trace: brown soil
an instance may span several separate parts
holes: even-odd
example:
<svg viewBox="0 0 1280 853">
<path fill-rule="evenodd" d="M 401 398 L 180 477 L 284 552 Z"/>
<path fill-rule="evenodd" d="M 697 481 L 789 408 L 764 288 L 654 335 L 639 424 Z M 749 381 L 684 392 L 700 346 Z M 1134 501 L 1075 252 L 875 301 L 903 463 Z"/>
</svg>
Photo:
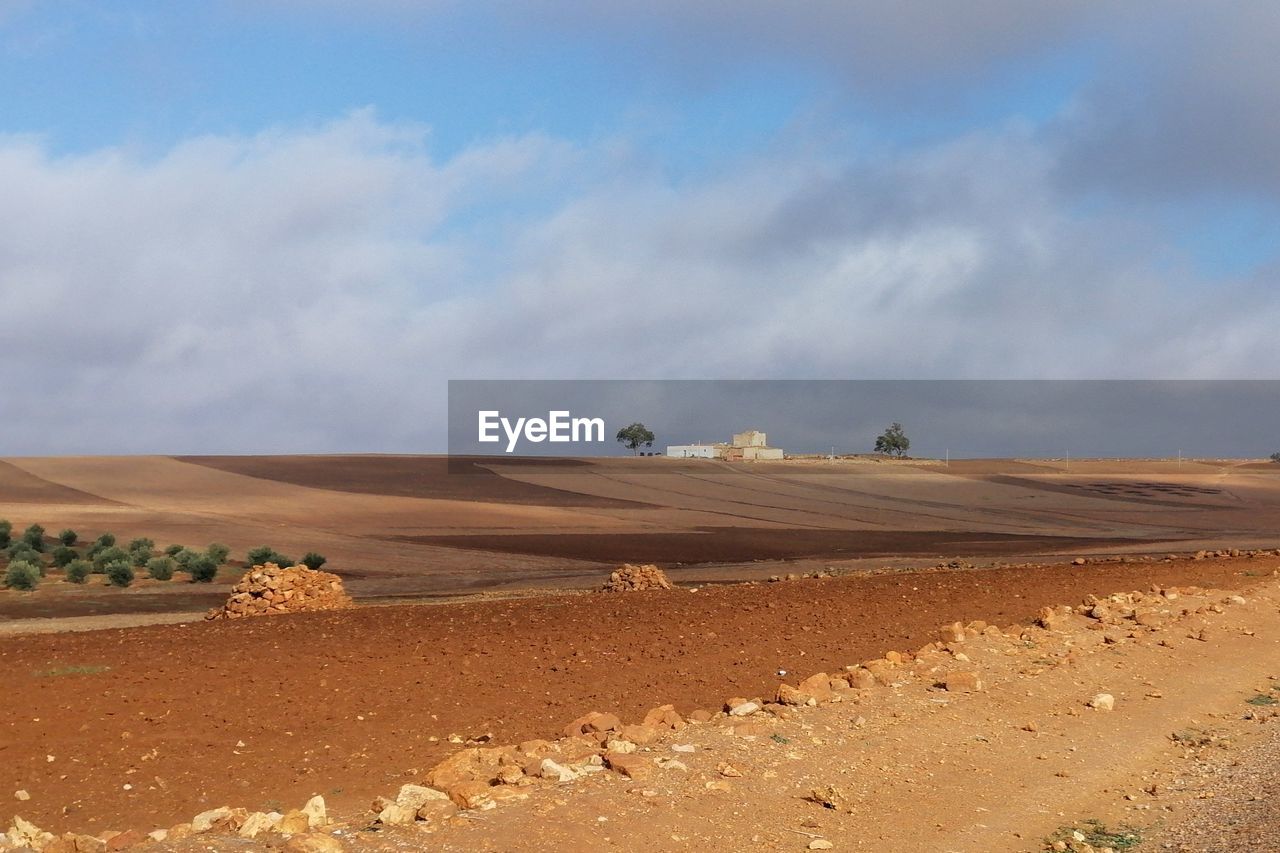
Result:
<svg viewBox="0 0 1280 853">
<path fill-rule="evenodd" d="M 595 595 L 422 607 L 385 607 L 248 620 L 55 635 L 0 637 L 0 677 L 11 712 L 0 722 L 0 773 L 12 788 L 30 792 L 22 816 L 61 830 L 167 825 L 223 803 L 268 809 L 322 792 L 336 808 L 363 812 L 369 799 L 430 766 L 452 749 L 448 736 L 492 733 L 503 744 L 553 734 L 588 709 L 610 710 L 633 720 L 658 701 L 674 701 L 680 710 L 717 706 L 729 693 L 770 693 L 780 668 L 799 673 L 830 670 L 895 649 L 918 648 L 945 622 L 980 618 L 997 623 L 1027 622 L 1040 606 L 1155 583 L 1233 588 L 1273 571 L 1275 558 L 1262 558 L 892 574 L 609 596 Z"/>
<path fill-rule="evenodd" d="M 985 533 L 884 530 L 860 531 L 728 527 L 675 532 L 635 533 L 579 533 L 431 536 L 402 537 L 407 541 L 461 549 L 559 557 L 598 562 L 635 561 L 666 564 L 729 563 L 756 560 L 785 560 L 820 557 L 838 559 L 855 557 L 1029 554 L 1147 544 L 1144 540 L 1087 538 Z"/>
<path fill-rule="evenodd" d="M 370 456 L 182 456 L 175 459 L 240 475 L 313 488 L 363 494 L 563 507 L 638 508 L 646 504 L 622 499 L 598 497 L 568 490 L 536 485 L 504 477 L 499 473 L 503 467 L 546 468 L 577 470 L 591 467 L 591 462 L 571 459 L 487 459 L 481 460 L 459 457 L 374 455 Z"/>
</svg>

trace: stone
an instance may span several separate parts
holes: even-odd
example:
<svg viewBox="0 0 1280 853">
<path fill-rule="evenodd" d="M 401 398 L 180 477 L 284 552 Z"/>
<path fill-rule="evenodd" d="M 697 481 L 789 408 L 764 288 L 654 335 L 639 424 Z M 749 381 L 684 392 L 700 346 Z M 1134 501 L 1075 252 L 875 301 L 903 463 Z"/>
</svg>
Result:
<svg viewBox="0 0 1280 853">
<path fill-rule="evenodd" d="M 949 692 L 959 692 L 963 693 L 980 692 L 985 690 L 985 684 L 976 672 L 967 670 L 948 673 L 944 682 L 945 689 Z"/>
<path fill-rule="evenodd" d="M 250 813 L 240 827 L 238 833 L 242 838 L 255 839 L 259 834 L 270 831 L 275 828 L 275 821 L 265 813 L 259 812 Z"/>
<path fill-rule="evenodd" d="M 1041 607 L 1034 622 L 1046 630 L 1053 630 L 1057 627 L 1059 620 L 1057 611 L 1050 607 Z"/>
<path fill-rule="evenodd" d="M 173 842 L 184 840 L 190 838 L 194 833 L 193 828 L 191 823 L 181 823 L 173 826 L 168 829 L 166 835 L 166 840 Z"/>
<path fill-rule="evenodd" d="M 457 814 L 458 808 L 452 800 L 447 799 L 443 800 L 430 800 L 418 809 L 416 817 L 420 820 L 438 823 Z"/>
<path fill-rule="evenodd" d="M 474 747 L 461 750 L 445 759 L 429 771 L 425 780 L 428 785 L 439 790 L 447 791 L 459 784 L 471 781 L 482 781 L 490 783 L 496 780 L 500 761 L 504 755 L 514 756 L 514 751 L 495 748 Z"/>
<path fill-rule="evenodd" d="M 626 564 L 613 571 L 603 587 L 605 592 L 628 592 L 648 590 L 672 590 L 674 586 L 663 571 L 655 565 L 649 564 L 639 565 Z"/>
<path fill-rule="evenodd" d="M 673 705 L 667 704 L 651 710 L 645 716 L 643 724 L 659 729 L 679 729 L 685 726 L 686 722 L 680 714 L 676 712 Z"/>
<path fill-rule="evenodd" d="M 332 836 L 320 832 L 295 836 L 288 841 L 283 848 L 286 853 L 342 853 L 346 849 L 342 842 Z"/>
<path fill-rule="evenodd" d="M 538 776 L 558 782 L 568 782 L 579 778 L 579 773 L 549 758 L 541 761 L 538 766 Z"/>
<path fill-rule="evenodd" d="M 343 589 L 341 578 L 336 575 L 311 569 L 303 565 L 281 567 L 272 563 L 252 567 L 233 587 L 226 604 L 207 613 L 206 619 L 234 619 L 288 612 L 303 612 L 344 609 L 354 605 Z"/>
<path fill-rule="evenodd" d="M 1115 699 L 1111 694 L 1103 693 L 1096 694 L 1089 702 L 1088 706 L 1097 710 L 1110 711 L 1114 709 L 1115 705 Z"/>
<path fill-rule="evenodd" d="M 831 678 L 827 673 L 818 673 L 802 680 L 798 686 L 799 691 L 811 697 L 818 703 L 828 702 L 832 699 Z M 901 658 L 899 654 L 899 662 Z"/>
<path fill-rule="evenodd" d="M 830 850 L 835 848 L 831 841 L 824 839 L 814 839 L 808 843 L 808 849 L 813 850 Z"/>
<path fill-rule="evenodd" d="M 289 835 L 307 833 L 310 827 L 308 815 L 300 810 L 295 809 L 285 813 L 281 818 L 276 827 L 278 832 Z"/>
<path fill-rule="evenodd" d="M 393 802 L 387 805 L 378 813 L 377 820 L 384 825 L 391 826 L 409 825 L 415 822 L 417 818 L 417 808 Z"/>
<path fill-rule="evenodd" d="M 126 850 L 147 842 L 147 837 L 137 830 L 130 829 L 112 836 L 106 841 L 106 850 L 111 851 Z"/>
<path fill-rule="evenodd" d="M 817 701 L 811 696 L 785 683 L 781 683 L 776 691 L 776 698 L 778 703 L 785 705 L 793 706 L 816 705 Z"/>
<path fill-rule="evenodd" d="M 232 812 L 230 808 L 225 806 L 219 808 L 205 811 L 195 816 L 191 822 L 192 832 L 198 834 L 210 831 L 217 823 L 230 817 Z"/>
<path fill-rule="evenodd" d="M 604 756 L 604 761 L 610 769 L 622 774 L 633 780 L 644 780 L 653 774 L 653 763 L 643 755 L 635 753 L 625 753 L 607 752 Z"/>
<path fill-rule="evenodd" d="M 396 795 L 395 804 L 415 810 L 419 809 L 429 801 L 449 801 L 450 797 L 446 793 L 429 787 L 413 784 L 404 784 Z"/>
<path fill-rule="evenodd" d="M 0 836 L 0 838 L 7 838 L 9 844 L 15 847 L 28 847 L 38 850 L 54 840 L 54 836 L 50 833 L 43 830 L 19 816 L 15 815 L 11 826 L 6 836 Z"/>
<path fill-rule="evenodd" d="M 1078 557 L 1072 560 L 1072 564 L 1077 566 L 1084 565 L 1088 562 L 1085 557 Z"/>
<path fill-rule="evenodd" d="M 943 644 L 954 643 L 963 643 L 966 639 L 966 633 L 963 625 L 959 622 L 955 622 L 950 624 L 941 626 L 939 630 L 939 636 Z"/>
<path fill-rule="evenodd" d="M 102 853 L 108 849 L 108 843 L 102 839 L 89 835 L 67 833 L 58 837 L 44 847 L 42 853 Z M 3 843 L 5 836 L 0 835 L 0 843 Z"/>
<path fill-rule="evenodd" d="M 162 843 L 168 840 L 169 836 L 169 830 L 161 828 L 148 833 L 148 838 L 153 841 L 158 843 Z"/>
<path fill-rule="evenodd" d="M 622 727 L 621 720 L 614 714 L 610 713 L 594 714 L 584 728 L 586 732 L 602 732 L 619 731 Z"/>
<path fill-rule="evenodd" d="M 316 795 L 307 801 L 301 811 L 308 816 L 308 827 L 313 830 L 324 827 L 328 823 L 326 805 L 322 796 Z"/>
<path fill-rule="evenodd" d="M 14 793 L 15 799 L 22 801 L 26 801 L 30 800 L 30 794 L 26 790 L 20 789 Z"/>
<path fill-rule="evenodd" d="M 481 781 L 462 782 L 448 790 L 449 797 L 460 809 L 471 810 L 482 808 L 491 802 L 493 788 L 488 783 Z"/>
<path fill-rule="evenodd" d="M 711 712 L 704 709 L 698 709 L 691 712 L 688 716 L 688 721 L 694 723 L 706 723 L 711 721 L 714 716 Z"/>
<path fill-rule="evenodd" d="M 743 776 L 742 772 L 733 765 L 727 762 L 720 762 L 717 766 L 717 772 L 722 776 L 729 778 L 739 778 Z"/>
<path fill-rule="evenodd" d="M 877 682 L 873 674 L 865 668 L 858 667 L 850 671 L 848 677 L 849 682 L 852 688 L 859 689 L 868 689 L 876 686 Z"/>
<path fill-rule="evenodd" d="M 759 712 L 762 708 L 761 704 L 753 700 L 744 700 L 728 708 L 728 712 L 730 716 L 739 717 L 747 716 Z"/>
<path fill-rule="evenodd" d="M 661 736 L 661 732 L 654 726 L 640 724 L 642 725 L 624 725 L 620 731 L 621 738 L 638 745 L 647 745 L 656 742 Z"/>
<path fill-rule="evenodd" d="M 633 753 L 637 751 L 637 744 L 626 740 L 615 739 L 607 742 L 605 746 L 606 748 L 606 753 L 625 754 Z"/>
</svg>

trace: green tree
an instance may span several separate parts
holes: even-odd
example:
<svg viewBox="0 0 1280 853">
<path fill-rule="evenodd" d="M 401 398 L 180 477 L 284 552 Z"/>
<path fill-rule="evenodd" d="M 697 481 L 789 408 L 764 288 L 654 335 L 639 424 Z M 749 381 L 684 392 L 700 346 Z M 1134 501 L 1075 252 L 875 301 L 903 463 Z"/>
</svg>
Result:
<svg viewBox="0 0 1280 853">
<path fill-rule="evenodd" d="M 11 544 L 12 536 L 12 523 L 4 519 L 0 519 L 0 548 L 6 548 Z"/>
<path fill-rule="evenodd" d="M 128 552 L 121 548 L 113 545 L 102 548 L 96 552 L 92 558 L 95 573 L 104 573 L 109 564 L 117 562 L 123 562 L 128 563 L 130 558 Z"/>
<path fill-rule="evenodd" d="M 69 547 L 74 546 L 78 538 L 77 532 L 69 528 L 61 531 L 58 537 L 62 545 Z"/>
<path fill-rule="evenodd" d="M 156 580 L 166 581 L 172 578 L 174 571 L 174 564 L 172 559 L 166 556 L 152 557 L 147 561 L 146 566 L 149 576 Z"/>
<path fill-rule="evenodd" d="M 910 446 L 910 441 L 906 435 L 900 423 L 894 422 L 876 440 L 874 449 L 878 453 L 900 457 L 905 456 Z"/>
<path fill-rule="evenodd" d="M 324 556 L 315 552 L 307 552 L 301 560 L 301 564 L 313 570 L 318 570 L 328 561 Z"/>
<path fill-rule="evenodd" d="M 167 546 L 164 552 L 168 557 L 176 557 L 181 552 L 185 550 L 185 546 L 178 544 L 172 544 Z"/>
<path fill-rule="evenodd" d="M 38 584 L 42 574 L 38 567 L 27 561 L 20 560 L 10 563 L 4 577 L 4 583 L 7 588 L 30 591 L 35 589 Z"/>
<path fill-rule="evenodd" d="M 52 557 L 53 565 L 59 568 L 64 568 L 80 556 L 74 549 L 64 545 L 60 545 L 52 551 Z"/>
<path fill-rule="evenodd" d="M 273 563 L 281 567 L 293 566 L 295 561 L 275 551 L 271 546 L 262 545 L 249 550 L 247 554 L 247 561 L 250 566 L 264 565 L 268 563 Z"/>
<path fill-rule="evenodd" d="M 619 430 L 615 439 L 636 454 L 640 446 L 652 447 L 656 436 L 644 424 L 637 422 Z"/>
<path fill-rule="evenodd" d="M 1280 463 L 1280 452 L 1275 452 L 1269 457 L 1271 461 L 1276 463 Z"/>
<path fill-rule="evenodd" d="M 217 562 L 210 556 L 206 554 L 198 554 L 186 564 L 186 569 L 191 575 L 192 582 L 210 582 L 216 577 L 219 567 Z"/>
<path fill-rule="evenodd" d="M 206 553 L 211 557 L 220 565 L 225 564 L 229 557 L 231 550 L 226 544 L 216 543 L 212 543 L 206 549 Z"/>
<path fill-rule="evenodd" d="M 82 559 L 76 559 L 68 563 L 64 570 L 66 580 L 72 583 L 83 584 L 92 570 L 92 566 L 90 562 Z"/>
<path fill-rule="evenodd" d="M 33 524 L 23 532 L 23 541 L 30 545 L 36 552 L 43 552 L 44 548 L 44 540 L 45 528 L 38 524 Z"/>
<path fill-rule="evenodd" d="M 133 568 L 130 563 L 124 560 L 119 560 L 110 563 L 106 566 L 105 571 L 108 581 L 111 585 L 119 587 L 127 587 L 131 585 L 135 578 L 135 574 Z"/>
</svg>

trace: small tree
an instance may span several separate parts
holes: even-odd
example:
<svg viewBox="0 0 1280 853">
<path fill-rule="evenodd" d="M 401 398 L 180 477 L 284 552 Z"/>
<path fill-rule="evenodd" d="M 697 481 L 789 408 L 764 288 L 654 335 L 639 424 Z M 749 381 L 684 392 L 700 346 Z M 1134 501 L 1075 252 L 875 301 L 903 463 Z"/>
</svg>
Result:
<svg viewBox="0 0 1280 853">
<path fill-rule="evenodd" d="M 0 548 L 6 548 L 11 544 L 12 534 L 12 523 L 4 519 L 0 519 Z"/>
<path fill-rule="evenodd" d="M 1280 452 L 1275 452 L 1269 457 L 1272 462 L 1276 463 L 1280 463 Z"/>
<path fill-rule="evenodd" d="M 52 555 L 52 561 L 54 566 L 60 568 L 64 568 L 80 556 L 74 549 L 64 545 L 60 545 L 53 550 Z"/>
<path fill-rule="evenodd" d="M 10 562 L 19 561 L 39 562 L 42 556 L 24 540 L 19 540 L 10 543 L 5 550 Z"/>
<path fill-rule="evenodd" d="M 9 588 L 28 591 L 35 589 L 42 575 L 38 567 L 29 562 L 20 560 L 10 563 L 4 577 L 5 586 Z"/>
<path fill-rule="evenodd" d="M 125 550 L 113 545 L 98 550 L 92 557 L 95 573 L 104 573 L 109 564 L 117 562 L 123 562 L 128 563 L 130 559 L 129 555 Z"/>
<path fill-rule="evenodd" d="M 103 533 L 95 539 L 94 543 L 90 547 L 87 555 L 90 559 L 94 559 L 99 553 L 107 548 L 112 547 L 116 545 L 116 538 L 113 534 L 107 533 Z"/>
<path fill-rule="evenodd" d="M 154 540 L 144 537 L 141 537 L 131 540 L 126 549 L 131 552 L 144 551 L 149 553 L 154 550 L 155 546 Z"/>
<path fill-rule="evenodd" d="M 640 446 L 652 447 L 656 436 L 644 424 L 637 422 L 619 430 L 615 439 L 636 454 Z"/>
<path fill-rule="evenodd" d="M 327 560 L 324 556 L 314 552 L 309 552 L 301 559 L 301 564 L 312 570 L 319 570 L 321 566 L 325 564 Z"/>
<path fill-rule="evenodd" d="M 198 554 L 187 563 L 186 568 L 191 575 L 192 582 L 201 582 L 206 583 L 210 582 L 216 577 L 219 567 L 216 561 L 207 554 Z"/>
<path fill-rule="evenodd" d="M 225 564 L 229 557 L 231 549 L 224 544 L 218 543 L 211 543 L 206 550 L 206 554 L 212 558 L 220 565 Z"/>
<path fill-rule="evenodd" d="M 83 559 L 75 559 L 66 565 L 65 570 L 65 577 L 68 582 L 79 584 L 83 584 L 91 572 L 93 566 L 89 562 Z"/>
<path fill-rule="evenodd" d="M 269 546 L 264 545 L 248 550 L 247 559 L 250 566 L 262 565 L 273 563 L 282 567 L 294 565 L 294 561 L 276 551 Z"/>
<path fill-rule="evenodd" d="M 894 422 L 885 432 L 876 439 L 875 446 L 875 452 L 900 457 L 905 456 L 910 446 L 910 441 L 906 435 L 900 423 Z"/>
<path fill-rule="evenodd" d="M 111 585 L 119 587 L 126 587 L 130 586 L 135 578 L 135 574 L 133 568 L 130 563 L 124 560 L 118 560 L 108 564 L 105 569 L 105 573 L 108 581 Z"/>
<path fill-rule="evenodd" d="M 69 547 L 74 546 L 78 538 L 77 532 L 69 528 L 61 531 L 58 537 L 62 545 Z"/>
<path fill-rule="evenodd" d="M 30 545 L 32 549 L 38 552 L 43 552 L 44 548 L 44 538 L 45 528 L 38 524 L 33 524 L 23 532 L 23 541 Z"/>
<path fill-rule="evenodd" d="M 172 559 L 166 556 L 160 556 L 149 559 L 146 564 L 147 571 L 150 577 L 156 580 L 167 581 L 172 578 L 174 571 L 174 564 Z"/>
<path fill-rule="evenodd" d="M 185 546 L 178 544 L 172 544 L 167 546 L 164 552 L 168 557 L 176 557 L 181 551 L 185 550 Z"/>
</svg>

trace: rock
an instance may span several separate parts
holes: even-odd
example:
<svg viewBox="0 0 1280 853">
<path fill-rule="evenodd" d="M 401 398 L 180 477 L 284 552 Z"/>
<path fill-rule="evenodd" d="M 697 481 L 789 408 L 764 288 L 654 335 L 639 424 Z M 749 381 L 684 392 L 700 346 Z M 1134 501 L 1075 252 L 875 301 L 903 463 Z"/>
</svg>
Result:
<svg viewBox="0 0 1280 853">
<path fill-rule="evenodd" d="M 111 851 L 126 850 L 142 844 L 148 840 L 140 831 L 130 829 L 112 836 L 106 841 L 106 850 Z"/>
<path fill-rule="evenodd" d="M 636 752 L 637 748 L 637 744 L 625 740 L 615 739 L 606 742 L 606 753 L 611 752 L 617 754 L 628 754 Z"/>
<path fill-rule="evenodd" d="M 965 693 L 985 691 L 985 684 L 976 672 L 966 670 L 948 673 L 944 682 L 945 689 L 949 692 L 958 692 Z"/>
<path fill-rule="evenodd" d="M 1088 706 L 1097 710 L 1110 711 L 1114 709 L 1115 705 L 1115 699 L 1111 694 L 1103 693 L 1096 694 L 1089 702 Z"/>
<path fill-rule="evenodd" d="M 828 785 L 812 789 L 804 799 L 821 805 L 826 808 L 836 810 L 847 810 L 850 804 L 850 799 L 844 791 L 836 786 Z"/>
<path fill-rule="evenodd" d="M 6 836 L 0 836 L 0 838 L 5 838 L 11 846 L 19 848 L 28 847 L 39 850 L 54 840 L 54 836 L 20 817 L 15 815 L 11 826 Z"/>
<path fill-rule="evenodd" d="M 169 830 L 161 828 L 148 833 L 148 838 L 153 841 L 159 843 L 167 841 L 169 837 Z"/>
<path fill-rule="evenodd" d="M 817 704 L 828 702 L 832 699 L 831 678 L 827 673 L 818 673 L 802 680 L 798 686 L 799 691 L 813 698 Z M 902 657 L 898 655 L 899 663 Z"/>
<path fill-rule="evenodd" d="M 342 853 L 346 848 L 337 838 L 321 833 L 311 833 L 291 838 L 284 846 L 285 853 Z"/>
<path fill-rule="evenodd" d="M 939 630 L 939 636 L 943 644 L 965 642 L 966 636 L 964 626 L 959 622 L 955 622 L 950 624 L 941 626 Z"/>
<path fill-rule="evenodd" d="M 747 716 L 759 712 L 762 708 L 761 704 L 753 700 L 742 700 L 738 704 L 734 704 L 727 708 L 730 716 L 738 717 Z"/>
<path fill-rule="evenodd" d="M 662 734 L 656 727 L 648 725 L 624 725 L 620 732 L 621 738 L 638 745 L 646 745 L 656 742 Z"/>
<path fill-rule="evenodd" d="M 14 794 L 15 798 L 20 801 L 26 801 L 30 800 L 30 794 L 25 790 L 19 789 Z"/>
<path fill-rule="evenodd" d="M 568 782 L 577 779 L 580 774 L 573 770 L 549 758 L 541 761 L 538 766 L 538 775 L 542 778 L 558 782 Z"/>
<path fill-rule="evenodd" d="M 427 775 L 425 780 L 429 786 L 443 791 L 447 791 L 459 784 L 471 781 L 483 781 L 490 784 L 496 780 L 502 758 L 506 756 L 514 756 L 514 750 L 480 747 L 475 747 L 462 750 L 450 756 L 435 766 Z"/>
<path fill-rule="evenodd" d="M 815 698 L 785 683 L 781 683 L 776 691 L 776 698 L 778 703 L 791 706 L 817 705 L 817 702 Z"/>
<path fill-rule="evenodd" d="M 1080 566 L 1086 564 L 1087 562 L 1086 558 L 1082 557 L 1078 557 L 1072 560 L 1072 565 Z"/>
<path fill-rule="evenodd" d="M 247 816 L 245 820 L 241 825 L 238 833 L 242 838 L 255 839 L 259 834 L 270 831 L 275 827 L 276 821 L 265 813 L 255 812 Z"/>
<path fill-rule="evenodd" d="M 303 806 L 302 811 L 308 818 L 308 827 L 313 830 L 321 828 L 328 824 L 326 805 L 322 796 L 317 795 L 313 797 Z"/>
<path fill-rule="evenodd" d="M 813 850 L 829 850 L 834 849 L 833 843 L 825 839 L 813 839 L 808 845 L 808 849 Z"/>
<path fill-rule="evenodd" d="M 282 613 L 334 610 L 352 607 L 353 603 L 344 591 L 341 580 L 337 575 L 310 569 L 303 565 L 280 567 L 272 562 L 251 568 L 232 588 L 229 599 L 222 607 L 210 611 L 206 619 L 233 619 Z"/>
<path fill-rule="evenodd" d="M 393 802 L 387 805 L 378 813 L 377 820 L 384 825 L 391 826 L 408 825 L 414 823 L 417 818 L 417 808 Z"/>
<path fill-rule="evenodd" d="M 94 836 L 71 833 L 67 833 L 58 837 L 44 847 L 42 853 L 102 853 L 108 849 L 107 842 Z M 4 840 L 5 836 L 0 836 L 0 845 Z"/>
<path fill-rule="evenodd" d="M 448 793 L 451 800 L 461 809 L 470 810 L 482 808 L 491 802 L 493 789 L 488 783 L 481 781 L 473 781 L 461 783 L 449 789 Z"/>
<path fill-rule="evenodd" d="M 728 762 L 722 762 L 717 765 L 717 772 L 722 776 L 729 778 L 739 778 L 743 776 L 742 772 Z"/>
<path fill-rule="evenodd" d="M 628 777 L 633 780 L 644 780 L 653 774 L 653 764 L 649 759 L 637 753 L 628 753 L 606 752 L 603 758 L 609 768 Z"/>
<path fill-rule="evenodd" d="M 309 829 L 309 818 L 307 814 L 300 810 L 295 809 L 288 812 L 283 815 L 278 823 L 276 828 L 278 832 L 289 835 L 306 833 Z"/>
<path fill-rule="evenodd" d="M 1227 601 L 1232 604 L 1238 605 L 1242 605 L 1247 603 L 1246 599 L 1241 596 L 1237 595 L 1232 595 L 1228 597 Z"/>
<path fill-rule="evenodd" d="M 621 721 L 615 714 L 609 713 L 595 714 L 586 725 L 586 731 L 591 732 L 600 732 L 619 731 L 622 727 Z"/>
<path fill-rule="evenodd" d="M 876 686 L 877 682 L 875 676 L 868 670 L 864 668 L 859 667 L 849 670 L 848 680 L 852 688 L 859 689 L 868 689 Z"/>
<path fill-rule="evenodd" d="M 626 564 L 613 571 L 603 587 L 604 592 L 626 592 L 661 589 L 668 590 L 675 588 L 663 571 L 653 564 L 639 565 Z"/>
<path fill-rule="evenodd" d="M 419 820 L 438 823 L 456 814 L 458 809 L 451 799 L 443 800 L 430 800 L 420 807 L 416 813 Z"/>
<path fill-rule="evenodd" d="M 496 782 L 505 785 L 518 785 L 525 781 L 526 775 L 521 767 L 513 765 L 508 765 L 500 768 L 497 775 Z"/>
<path fill-rule="evenodd" d="M 703 723 L 710 722 L 714 716 L 711 712 L 703 709 L 698 709 L 691 712 L 688 717 L 688 722 L 699 723 Z"/>
<path fill-rule="evenodd" d="M 1041 607 L 1035 621 L 1039 626 L 1048 630 L 1054 630 L 1057 626 L 1059 622 L 1059 617 L 1057 611 L 1050 607 Z"/>
<path fill-rule="evenodd" d="M 396 796 L 395 803 L 404 807 L 416 810 L 431 801 L 449 801 L 449 796 L 443 792 L 432 788 L 414 784 L 404 784 Z"/>
<path fill-rule="evenodd" d="M 166 833 L 166 840 L 173 842 L 184 840 L 189 838 L 194 834 L 192 824 L 190 823 L 180 823 L 169 828 Z"/>
<path fill-rule="evenodd" d="M 226 806 L 203 812 L 195 816 L 191 822 L 192 832 L 198 834 L 208 832 L 220 821 L 230 818 L 232 812 L 230 808 Z"/>
<path fill-rule="evenodd" d="M 684 727 L 687 723 L 680 714 L 676 712 L 673 705 L 667 704 L 649 711 L 644 718 L 643 725 L 651 726 L 657 729 L 669 729 L 676 730 Z"/>
</svg>

